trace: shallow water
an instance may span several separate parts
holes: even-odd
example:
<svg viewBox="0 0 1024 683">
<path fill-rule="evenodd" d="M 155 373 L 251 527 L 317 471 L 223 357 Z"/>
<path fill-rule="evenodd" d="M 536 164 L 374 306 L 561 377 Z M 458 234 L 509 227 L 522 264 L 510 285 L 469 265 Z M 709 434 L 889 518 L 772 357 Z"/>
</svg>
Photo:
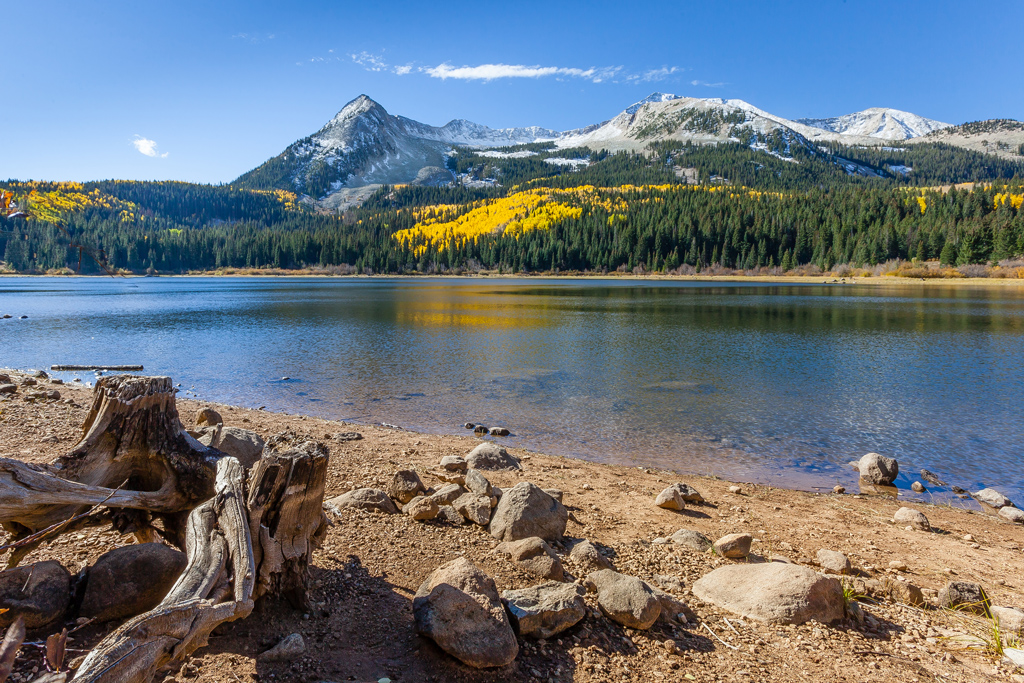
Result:
<svg viewBox="0 0 1024 683">
<path fill-rule="evenodd" d="M 545 452 L 798 487 L 854 485 L 857 475 L 845 464 L 871 450 L 900 459 L 902 486 L 908 486 L 922 466 L 966 489 L 990 485 L 1024 501 L 1024 293 L 1014 288 L 882 286 L 525 279 L 85 278 L 20 278 L 0 277 L 0 311 L 16 317 L 0 321 L 0 367 L 47 368 L 52 364 L 145 364 L 147 374 L 168 374 L 185 389 L 210 400 L 366 423 L 383 422 L 430 433 L 462 433 L 465 421 L 509 427 L 514 435 L 501 441 Z"/>
</svg>

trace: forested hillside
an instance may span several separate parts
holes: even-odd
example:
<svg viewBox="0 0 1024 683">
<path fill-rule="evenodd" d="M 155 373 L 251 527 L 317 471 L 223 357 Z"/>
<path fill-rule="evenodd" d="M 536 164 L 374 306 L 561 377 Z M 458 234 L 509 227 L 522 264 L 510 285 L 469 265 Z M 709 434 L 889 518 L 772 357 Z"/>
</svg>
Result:
<svg viewBox="0 0 1024 683">
<path fill-rule="evenodd" d="M 383 186 L 361 207 L 338 214 L 323 212 L 290 192 L 169 182 L 1 183 L 27 209 L 30 219 L 0 219 L 0 254 L 6 271 L 43 272 L 77 268 L 85 246 L 81 272 L 102 272 L 101 264 L 115 271 L 175 273 L 229 269 L 338 267 L 339 272 L 388 273 L 433 273 L 485 268 L 509 272 L 586 271 L 691 271 L 715 267 L 738 269 L 780 268 L 780 272 L 810 265 L 827 271 L 838 264 L 871 265 L 894 259 L 940 259 L 951 266 L 992 262 L 1024 255 L 1024 171 L 1014 162 L 939 144 L 894 148 L 833 148 L 826 153 L 799 148 L 788 159 L 741 145 L 698 146 L 662 143 L 643 153 L 592 153 L 584 149 L 554 151 L 542 145 L 527 145 L 485 153 L 460 148 L 447 162 L 457 182 L 445 187 Z M 972 189 L 942 190 L 941 185 L 967 180 L 984 181 Z M 852 174 L 836 157 L 863 170 Z"/>
</svg>

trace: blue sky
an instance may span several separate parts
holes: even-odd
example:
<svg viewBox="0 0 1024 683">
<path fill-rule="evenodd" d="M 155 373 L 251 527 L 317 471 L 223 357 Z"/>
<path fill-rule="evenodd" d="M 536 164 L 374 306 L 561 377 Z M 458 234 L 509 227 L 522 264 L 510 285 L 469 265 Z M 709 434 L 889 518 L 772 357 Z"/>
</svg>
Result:
<svg viewBox="0 0 1024 683">
<path fill-rule="evenodd" d="M 1024 91 L 1018 69 L 1024 62 L 1024 1 L 988 1 L 983 8 L 940 0 L 813 2 L 544 2 L 431 3 L 265 2 L 92 2 L 6 3 L 0 61 L 5 93 L 0 103 L 0 178 L 71 180 L 111 178 L 228 182 L 324 124 L 348 101 L 365 92 L 392 112 L 437 125 L 461 117 L 492 126 L 535 125 L 563 130 L 605 120 L 654 90 L 703 97 L 739 98 L 788 118 L 834 116 L 874 106 L 893 107 L 951 123 L 988 118 L 1024 118 Z"/>
</svg>

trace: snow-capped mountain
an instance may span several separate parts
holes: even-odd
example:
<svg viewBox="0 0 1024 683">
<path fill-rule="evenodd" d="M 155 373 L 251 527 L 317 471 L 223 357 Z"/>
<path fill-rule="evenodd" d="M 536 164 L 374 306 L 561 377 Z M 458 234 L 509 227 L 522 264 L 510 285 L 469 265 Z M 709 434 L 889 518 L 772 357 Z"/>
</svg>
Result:
<svg viewBox="0 0 1024 683">
<path fill-rule="evenodd" d="M 830 119 L 783 119 L 739 99 L 695 98 L 655 92 L 607 121 L 564 132 L 533 126 L 495 129 L 459 118 L 437 127 L 390 113 L 364 94 L 348 103 L 336 116 L 317 132 L 290 145 L 285 151 L 236 180 L 241 185 L 258 188 L 286 188 L 320 199 L 340 190 L 396 183 L 446 183 L 453 178 L 444 163 L 453 146 L 496 147 L 547 141 L 558 147 L 589 147 L 596 150 L 640 150 L 658 140 L 681 140 L 704 144 L 735 141 L 788 159 L 793 143 L 812 149 L 819 142 L 837 142 L 850 145 L 883 145 L 915 138 L 946 128 L 947 124 L 893 109 L 871 109 Z"/>
<path fill-rule="evenodd" d="M 880 108 L 870 108 L 862 111 L 837 117 L 822 119 L 802 118 L 795 121 L 799 123 L 839 134 L 880 138 L 893 141 L 901 141 L 925 135 L 934 131 L 950 127 L 950 124 L 922 117 L 915 114 L 894 109 Z"/>
</svg>

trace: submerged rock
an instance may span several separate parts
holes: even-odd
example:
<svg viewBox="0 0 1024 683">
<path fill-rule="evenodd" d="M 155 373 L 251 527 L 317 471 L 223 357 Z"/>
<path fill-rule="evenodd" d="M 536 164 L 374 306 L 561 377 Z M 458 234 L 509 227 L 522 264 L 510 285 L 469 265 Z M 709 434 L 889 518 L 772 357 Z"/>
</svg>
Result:
<svg viewBox="0 0 1024 683">
<path fill-rule="evenodd" d="M 971 495 L 978 501 L 997 509 L 1000 509 L 1004 507 L 1013 506 L 1013 504 L 1007 497 L 995 490 L 990 488 L 986 488 L 972 494 Z"/>
<path fill-rule="evenodd" d="M 867 453 L 857 462 L 861 477 L 873 485 L 892 485 L 899 473 L 898 462 L 894 459 L 886 457 L 876 453 Z"/>
</svg>

